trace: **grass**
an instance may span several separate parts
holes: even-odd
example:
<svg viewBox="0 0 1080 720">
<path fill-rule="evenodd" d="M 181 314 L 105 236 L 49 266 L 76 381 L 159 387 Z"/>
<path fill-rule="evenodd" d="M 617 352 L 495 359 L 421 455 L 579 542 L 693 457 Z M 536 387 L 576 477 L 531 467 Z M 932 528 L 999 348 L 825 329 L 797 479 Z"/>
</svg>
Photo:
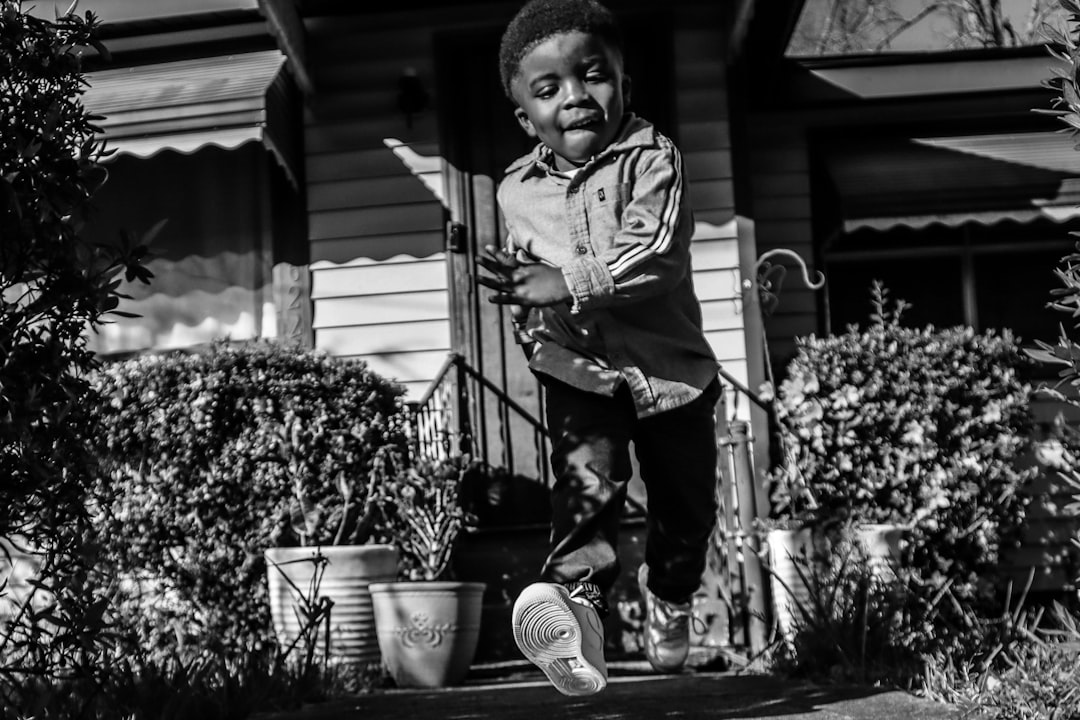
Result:
<svg viewBox="0 0 1080 720">
<path fill-rule="evenodd" d="M 1060 602 L 1042 607 L 1028 607 L 1026 593 L 1006 593 L 1002 612 L 993 617 L 980 617 L 971 608 L 961 608 L 957 631 L 981 635 L 981 641 L 966 647 L 926 633 L 932 613 L 947 605 L 950 613 L 958 610 L 946 587 L 936 602 L 912 602 L 911 587 L 898 580 L 887 582 L 870 571 L 856 552 L 840 553 L 827 563 L 805 562 L 799 571 L 808 589 L 808 599 L 798 607 L 798 623 L 792 638 L 774 640 L 767 665 L 772 672 L 826 682 L 860 683 L 904 689 L 956 707 L 964 720 L 1080 720 L 1080 616 Z"/>
<path fill-rule="evenodd" d="M 964 720 L 1080 720 L 1080 674 L 1077 670 L 1080 659 L 1080 622 L 1076 616 L 1059 603 L 1055 603 L 1048 614 L 1038 611 L 1029 614 L 1019 630 L 1021 638 L 1003 651 L 997 668 L 979 672 L 939 670 L 931 683 L 938 687 L 941 698 L 958 707 Z"/>
<path fill-rule="evenodd" d="M 28 678 L 11 695 L 7 706 L 0 702 L 0 716 L 29 720 L 152 720 L 175 718 L 197 718 L 201 720 L 238 720 L 258 713 L 296 708 L 302 705 L 369 690 L 383 681 L 382 668 L 375 666 L 358 668 L 353 666 L 327 663 L 307 668 L 279 657 L 272 651 L 252 652 L 240 660 L 229 660 L 205 651 L 185 659 L 175 656 L 137 663 L 126 659 L 115 659 L 95 678 Z"/>
<path fill-rule="evenodd" d="M 772 645 L 768 663 L 770 670 L 791 676 L 819 680 L 877 685 L 882 684 L 910 686 L 910 679 L 918 675 L 921 660 L 911 649 L 904 626 L 910 621 L 905 593 L 874 571 L 856 544 L 845 543 L 833 546 L 834 553 L 828 562 L 819 557 L 795 559 L 795 569 L 807 592 L 804 598 L 794 597 L 794 632 L 790 638 L 776 637 Z"/>
</svg>

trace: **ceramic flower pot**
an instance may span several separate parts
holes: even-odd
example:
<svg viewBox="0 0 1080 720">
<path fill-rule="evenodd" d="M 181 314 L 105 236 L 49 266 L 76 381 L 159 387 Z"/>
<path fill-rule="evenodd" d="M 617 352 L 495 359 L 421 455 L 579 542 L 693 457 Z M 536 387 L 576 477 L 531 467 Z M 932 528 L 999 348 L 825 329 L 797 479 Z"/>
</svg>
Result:
<svg viewBox="0 0 1080 720">
<path fill-rule="evenodd" d="M 826 537 L 816 537 L 811 528 L 769 530 L 767 538 L 770 580 L 774 611 L 779 633 L 789 641 L 793 639 L 800 625 L 805 619 L 805 613 L 813 608 L 810 588 L 807 583 L 815 571 L 822 571 L 836 552 Z M 859 543 L 869 570 L 879 579 L 887 582 L 895 578 L 894 569 L 900 560 L 908 528 L 897 524 L 862 524 L 854 528 L 853 542 Z"/>
<path fill-rule="evenodd" d="M 362 666 L 380 662 L 380 658 L 369 587 L 371 583 L 392 580 L 397 577 L 399 558 L 397 549 L 390 545 L 346 545 L 340 546 L 271 548 L 265 552 L 271 612 L 275 633 L 283 647 L 288 647 L 300 635 L 302 619 L 296 613 L 302 595 L 310 596 L 317 555 L 325 556 L 328 561 L 316 593 L 333 601 L 329 617 L 329 653 L 331 658 Z"/>
<path fill-rule="evenodd" d="M 766 537 L 768 559 L 770 571 L 770 585 L 776 622 L 780 635 L 789 641 L 793 639 L 806 611 L 810 609 L 810 592 L 807 581 L 813 573 L 814 551 L 813 531 L 809 528 L 775 529 L 769 531 Z"/>
<path fill-rule="evenodd" d="M 399 687 L 440 687 L 459 684 L 465 678 L 475 653 L 479 634 L 484 583 L 468 582 L 410 581 L 372 584 L 370 588 L 374 610 L 378 641 L 384 664 Z"/>
<path fill-rule="evenodd" d="M 879 578 L 883 580 L 895 578 L 893 569 L 900 562 L 903 545 L 907 534 L 906 527 L 896 524 L 881 523 L 859 525 L 855 531 L 856 540 L 860 543 L 866 555 L 870 569 Z"/>
</svg>

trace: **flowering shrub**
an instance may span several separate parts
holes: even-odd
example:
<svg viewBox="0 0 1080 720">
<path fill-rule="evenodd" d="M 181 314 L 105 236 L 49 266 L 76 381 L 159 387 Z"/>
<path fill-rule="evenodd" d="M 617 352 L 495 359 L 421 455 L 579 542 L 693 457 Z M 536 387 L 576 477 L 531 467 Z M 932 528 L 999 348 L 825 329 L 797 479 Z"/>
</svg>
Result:
<svg viewBox="0 0 1080 720">
<path fill-rule="evenodd" d="M 1002 549 L 1018 544 L 1026 501 L 1019 488 L 1036 470 L 1019 466 L 1017 459 L 1030 448 L 1032 423 L 1028 407 L 1029 388 L 1016 371 L 1027 361 L 1009 332 L 976 334 L 971 328 L 906 328 L 900 324 L 904 303 L 887 308 L 887 291 L 876 283 L 871 293 L 874 312 L 866 329 L 852 327 L 839 336 L 801 338 L 774 402 L 786 457 L 770 476 L 777 516 L 812 518 L 824 522 L 899 523 L 911 527 L 906 561 L 915 586 L 926 589 L 924 610 L 934 618 L 911 642 L 937 648 L 961 638 L 960 627 L 943 627 L 952 621 L 943 614 L 948 596 L 971 608 L 994 601 Z M 933 608 L 929 600 L 939 592 Z"/>
<path fill-rule="evenodd" d="M 272 545 L 297 544 L 290 506 L 299 494 L 304 498 L 310 543 L 330 544 L 336 537 L 349 500 L 357 507 L 378 449 L 403 442 L 401 389 L 359 363 L 264 340 L 240 344 L 217 342 L 205 353 L 150 355 L 105 366 L 93 382 L 106 401 L 97 413 L 104 429 L 98 448 L 107 476 L 102 480 L 101 539 L 123 577 L 149 577 L 160 586 L 154 602 L 141 607 L 143 635 L 160 644 L 211 638 L 229 645 L 270 636 L 263 551 Z M 340 538 L 349 542 L 382 539 L 379 528 L 368 525 L 365 535 Z M 172 602 L 161 603 L 161 590 Z"/>
</svg>

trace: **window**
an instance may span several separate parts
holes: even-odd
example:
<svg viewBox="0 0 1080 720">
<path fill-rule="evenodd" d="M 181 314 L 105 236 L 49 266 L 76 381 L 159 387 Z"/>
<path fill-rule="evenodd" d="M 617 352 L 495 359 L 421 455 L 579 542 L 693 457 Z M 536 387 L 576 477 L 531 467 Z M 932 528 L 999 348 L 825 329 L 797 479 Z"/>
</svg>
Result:
<svg viewBox="0 0 1080 720">
<path fill-rule="evenodd" d="M 849 323 L 864 325 L 869 321 L 871 282 L 879 279 L 889 291 L 891 298 L 905 300 L 913 306 L 904 313 L 905 324 L 918 328 L 928 324 L 944 327 L 962 324 L 981 330 L 1010 328 L 1025 345 L 1033 345 L 1035 339 L 1053 342 L 1063 315 L 1047 307 L 1053 289 L 1060 285 L 1053 273 L 1062 257 L 1072 250 L 1069 228 L 1063 225 L 1002 223 L 991 227 L 970 223 L 954 228 L 939 226 L 921 229 L 899 228 L 886 232 L 860 231 L 847 235 L 826 254 L 827 293 L 829 330 L 840 333 Z"/>
<path fill-rule="evenodd" d="M 972 0 L 956 0 L 946 3 L 929 0 L 808 0 L 804 5 L 787 50 L 789 57 L 828 56 L 895 52 L 927 52 L 974 48 L 1032 46 L 1045 43 L 1041 30 L 1044 23 L 1057 24 L 1063 21 L 1064 12 L 1056 0 L 1006 0 L 988 4 Z"/>
</svg>

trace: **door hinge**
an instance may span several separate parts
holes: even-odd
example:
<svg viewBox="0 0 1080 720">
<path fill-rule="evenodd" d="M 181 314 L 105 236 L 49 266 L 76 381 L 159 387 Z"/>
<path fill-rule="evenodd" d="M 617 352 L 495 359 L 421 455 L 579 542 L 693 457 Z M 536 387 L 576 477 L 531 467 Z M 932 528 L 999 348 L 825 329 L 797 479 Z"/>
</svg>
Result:
<svg viewBox="0 0 1080 720">
<path fill-rule="evenodd" d="M 467 252 L 468 232 L 467 226 L 462 223 L 450 221 L 447 225 L 447 251 L 455 253 L 463 253 Z"/>
</svg>

